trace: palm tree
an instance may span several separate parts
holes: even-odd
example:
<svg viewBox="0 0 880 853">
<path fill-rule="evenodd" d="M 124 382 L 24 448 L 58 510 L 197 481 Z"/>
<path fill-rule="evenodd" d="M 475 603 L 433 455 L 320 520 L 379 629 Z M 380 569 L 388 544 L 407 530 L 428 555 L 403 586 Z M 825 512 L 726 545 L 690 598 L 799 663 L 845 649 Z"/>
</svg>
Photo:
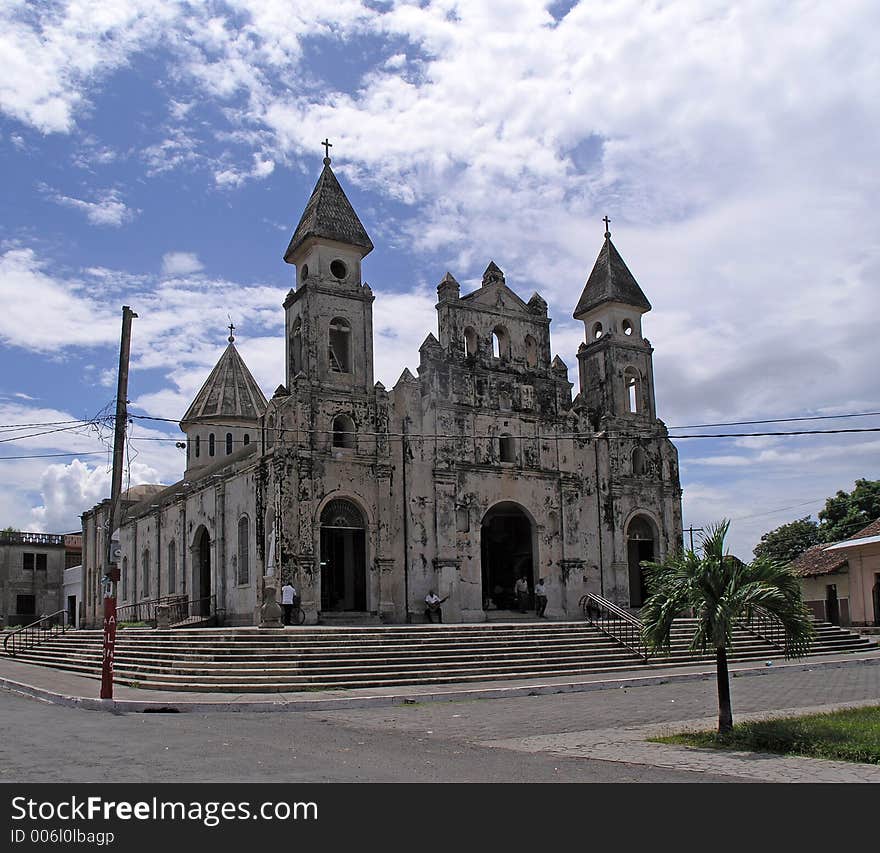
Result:
<svg viewBox="0 0 880 853">
<path fill-rule="evenodd" d="M 798 657 L 807 653 L 815 634 L 809 613 L 803 603 L 799 583 L 787 563 L 759 557 L 751 563 L 744 563 L 724 551 L 724 541 L 730 524 L 727 519 L 706 529 L 699 553 L 685 549 L 670 556 L 663 563 L 646 563 L 649 597 L 642 608 L 643 636 L 647 645 L 655 650 L 668 651 L 673 620 L 689 609 L 697 620 L 690 650 L 704 653 L 711 648 L 716 658 L 719 713 L 718 734 L 728 733 L 733 726 L 727 658 L 727 649 L 731 647 L 733 630 L 739 620 L 748 621 L 755 615 L 769 616 L 784 630 L 784 651 L 786 657 Z"/>
</svg>

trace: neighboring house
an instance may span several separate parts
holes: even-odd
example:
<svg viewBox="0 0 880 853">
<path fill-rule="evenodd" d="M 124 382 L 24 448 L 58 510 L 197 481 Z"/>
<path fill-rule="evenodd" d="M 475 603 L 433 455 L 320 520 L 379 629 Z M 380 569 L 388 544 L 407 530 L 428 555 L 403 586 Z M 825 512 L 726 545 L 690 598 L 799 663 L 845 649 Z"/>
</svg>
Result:
<svg viewBox="0 0 880 853">
<path fill-rule="evenodd" d="M 847 539 L 833 544 L 819 544 L 810 548 L 792 562 L 792 569 L 801 579 L 802 596 L 816 618 L 841 625 L 880 626 L 880 518 Z"/>
<path fill-rule="evenodd" d="M 437 286 L 437 334 L 429 333 L 420 348 L 417 377 L 406 368 L 391 390 L 373 380 L 373 291 L 362 279 L 362 261 L 374 247 L 325 158 L 324 167 L 283 258 L 295 267 L 295 286 L 284 299 L 285 361 L 277 366 L 285 381 L 268 401 L 235 348 L 234 335 L 179 424 L 187 439 L 184 478 L 130 507 L 120 525 L 120 606 L 171 594 L 217 603 L 230 625 L 256 623 L 265 587 L 289 577 L 298 589 L 309 622 L 372 619 L 400 623 L 423 620 L 425 594 L 432 589 L 445 599 L 444 622 L 478 622 L 512 601 L 515 581 L 524 575 L 530 588 L 543 577 L 551 616 L 575 618 L 582 595 L 594 591 L 624 606 L 639 607 L 646 593 L 641 561 L 660 560 L 681 546 L 681 496 L 677 452 L 656 412 L 652 349 L 641 326 L 650 304 L 607 233 L 585 286 L 582 272 L 568 271 L 572 294 L 583 288 L 572 316 L 584 324 L 585 337 L 577 350 L 580 390 L 573 399 L 566 363 L 552 353 L 547 303 L 536 293 L 524 300 L 508 286 L 501 268 L 490 262 L 477 288 L 465 294 L 449 272 Z M 99 624 L 105 504 L 83 514 L 85 620 Z"/>
<path fill-rule="evenodd" d="M 0 533 L 0 617 L 5 625 L 24 625 L 35 621 L 41 616 L 56 612 L 62 608 L 62 579 L 66 558 L 65 536 L 45 533 L 6 531 Z"/>
</svg>

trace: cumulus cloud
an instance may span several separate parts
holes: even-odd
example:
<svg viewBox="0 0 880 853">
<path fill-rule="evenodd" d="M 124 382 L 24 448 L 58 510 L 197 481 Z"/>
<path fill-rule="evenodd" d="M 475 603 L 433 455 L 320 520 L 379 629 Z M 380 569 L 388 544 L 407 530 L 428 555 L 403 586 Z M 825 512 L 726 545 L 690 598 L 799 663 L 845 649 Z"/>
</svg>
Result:
<svg viewBox="0 0 880 853">
<path fill-rule="evenodd" d="M 59 205 L 78 210 L 86 215 L 87 219 L 91 224 L 100 226 L 119 227 L 133 220 L 139 211 L 131 208 L 122 201 L 120 193 L 114 189 L 106 190 L 99 194 L 96 201 L 87 201 L 53 192 L 44 188 L 51 200 Z"/>
<path fill-rule="evenodd" d="M 164 255 L 162 261 L 162 275 L 172 277 L 191 275 L 204 269 L 204 266 L 199 259 L 197 254 L 188 252 L 171 252 Z"/>
</svg>

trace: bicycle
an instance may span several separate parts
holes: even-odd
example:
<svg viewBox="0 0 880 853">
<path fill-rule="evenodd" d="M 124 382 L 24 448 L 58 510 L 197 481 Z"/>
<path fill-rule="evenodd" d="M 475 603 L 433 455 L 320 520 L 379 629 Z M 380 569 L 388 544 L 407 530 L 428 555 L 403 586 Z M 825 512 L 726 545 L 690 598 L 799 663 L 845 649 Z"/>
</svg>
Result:
<svg viewBox="0 0 880 853">
<path fill-rule="evenodd" d="M 285 625 L 303 625 L 306 620 L 306 615 L 300 603 L 297 599 L 291 606 L 291 610 L 289 616 L 289 621 L 285 620 Z"/>
</svg>

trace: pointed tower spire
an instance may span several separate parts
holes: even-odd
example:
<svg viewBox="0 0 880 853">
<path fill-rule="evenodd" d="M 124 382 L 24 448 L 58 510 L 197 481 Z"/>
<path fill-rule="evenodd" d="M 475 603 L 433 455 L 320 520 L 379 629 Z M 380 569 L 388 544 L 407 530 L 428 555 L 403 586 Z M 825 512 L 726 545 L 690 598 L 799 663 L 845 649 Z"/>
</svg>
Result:
<svg viewBox="0 0 880 853">
<path fill-rule="evenodd" d="M 323 144 L 327 153 L 323 161 L 324 166 L 310 198 L 284 255 L 284 261 L 294 264 L 306 243 L 316 239 L 330 240 L 356 247 L 362 258 L 375 247 L 345 194 L 330 166 L 329 148 L 333 145 L 326 138 Z"/>
<path fill-rule="evenodd" d="M 614 302 L 634 307 L 643 312 L 651 310 L 651 305 L 612 242 L 609 228 L 610 220 L 607 216 L 603 220 L 606 226 L 605 241 L 587 281 L 573 315 L 575 319 L 581 319 L 601 304 L 607 302 Z"/>
</svg>

